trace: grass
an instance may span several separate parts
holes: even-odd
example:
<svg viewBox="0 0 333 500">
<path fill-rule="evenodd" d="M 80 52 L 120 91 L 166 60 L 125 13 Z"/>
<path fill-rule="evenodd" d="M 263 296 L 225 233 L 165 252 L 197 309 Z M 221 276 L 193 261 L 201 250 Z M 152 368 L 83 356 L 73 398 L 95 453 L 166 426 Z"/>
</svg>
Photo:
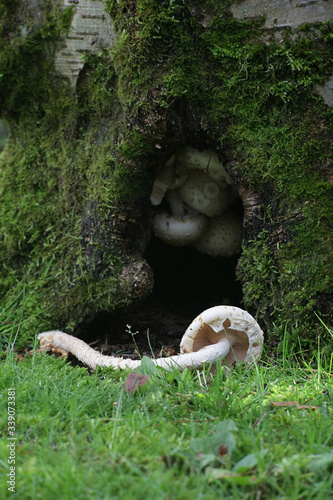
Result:
<svg viewBox="0 0 333 500">
<path fill-rule="evenodd" d="M 289 360 L 286 350 L 281 361 L 265 360 L 252 367 L 238 367 L 227 378 L 220 366 L 213 377 L 207 372 L 175 371 L 170 373 L 157 368 L 145 357 L 139 372 L 148 374 L 149 378 L 137 391 L 129 392 L 124 384 L 130 372 L 104 369 L 91 374 L 85 368 L 73 366 L 61 359 L 48 356 L 34 349 L 31 355 L 19 359 L 10 348 L 0 366 L 1 405 L 0 420 L 1 424 L 0 459 L 1 478 L 0 498 L 41 499 L 182 499 L 300 499 L 333 499 L 333 431 L 333 383 L 331 363 L 319 357 L 316 364 Z M 15 423 L 16 427 L 15 468 L 15 493 L 8 491 L 7 477 L 9 466 L 7 393 L 9 388 L 15 388 Z"/>
</svg>

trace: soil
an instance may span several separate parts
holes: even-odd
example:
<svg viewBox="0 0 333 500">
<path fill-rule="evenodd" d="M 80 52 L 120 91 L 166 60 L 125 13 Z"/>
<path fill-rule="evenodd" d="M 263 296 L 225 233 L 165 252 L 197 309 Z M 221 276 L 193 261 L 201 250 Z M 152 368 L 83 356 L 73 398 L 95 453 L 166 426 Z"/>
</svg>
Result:
<svg viewBox="0 0 333 500">
<path fill-rule="evenodd" d="M 112 355 L 138 359 L 143 356 L 158 357 L 178 354 L 180 342 L 185 331 L 192 321 L 202 311 L 195 304 L 179 306 L 170 305 L 152 299 L 140 307 L 128 313 L 119 314 L 115 316 L 104 313 L 100 313 L 80 324 L 78 328 L 73 332 L 75 336 L 79 337 L 95 349 L 107 355 Z"/>
</svg>

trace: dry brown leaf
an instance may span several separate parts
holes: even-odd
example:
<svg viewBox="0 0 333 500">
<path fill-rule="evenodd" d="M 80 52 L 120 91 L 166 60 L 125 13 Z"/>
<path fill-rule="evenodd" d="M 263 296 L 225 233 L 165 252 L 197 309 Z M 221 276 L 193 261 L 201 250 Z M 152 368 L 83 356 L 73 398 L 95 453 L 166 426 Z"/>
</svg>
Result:
<svg viewBox="0 0 333 500">
<path fill-rule="evenodd" d="M 319 406 L 309 405 L 303 404 L 305 405 L 299 405 L 298 404 L 297 409 L 301 410 L 302 409 L 309 409 L 313 410 L 321 408 Z"/>
<path fill-rule="evenodd" d="M 123 390 L 131 394 L 134 391 L 138 391 L 138 388 L 146 383 L 149 378 L 149 375 L 142 375 L 137 373 L 131 372 L 128 376 L 124 384 Z"/>
<path fill-rule="evenodd" d="M 218 448 L 218 456 L 221 457 L 227 454 L 228 454 L 228 447 L 224 445 L 220 445 Z"/>
<path fill-rule="evenodd" d="M 274 407 L 288 407 L 297 406 L 299 403 L 299 401 L 278 401 L 274 402 L 271 402 L 270 405 Z"/>
<path fill-rule="evenodd" d="M 319 408 L 318 406 L 303 404 L 304 405 L 299 405 L 299 401 L 278 401 L 270 403 L 271 406 L 276 407 L 295 407 L 300 410 L 303 409 L 309 409 L 314 410 Z"/>
</svg>

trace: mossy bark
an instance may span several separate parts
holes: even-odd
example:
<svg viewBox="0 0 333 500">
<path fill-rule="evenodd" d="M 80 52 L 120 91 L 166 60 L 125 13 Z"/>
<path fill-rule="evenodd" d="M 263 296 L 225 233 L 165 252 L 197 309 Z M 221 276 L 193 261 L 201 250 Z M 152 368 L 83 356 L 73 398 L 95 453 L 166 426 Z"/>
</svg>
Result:
<svg viewBox="0 0 333 500">
<path fill-rule="evenodd" d="M 307 341 L 316 341 L 317 312 L 328 325 L 332 318 L 333 277 L 332 212 L 332 111 L 315 88 L 321 89 L 332 73 L 332 30 L 328 20 L 294 27 L 268 26 L 264 18 L 238 19 L 228 1 L 206 1 L 113 0 L 57 3 L 41 0 L 31 3 L 30 10 L 22 1 L 13 2 L 10 8 L 1 0 L 0 108 L 11 132 L 0 161 L 0 292 L 3 305 L 10 299 L 24 309 L 25 322 L 21 326 L 22 338 L 52 327 L 71 328 L 96 311 L 115 311 L 149 297 L 153 286 L 153 273 L 141 255 L 149 229 L 151 208 L 149 197 L 158 168 L 183 144 L 215 150 L 239 188 L 244 206 L 244 244 L 237 271 L 243 287 L 244 306 L 264 323 L 270 333 L 273 324 L 288 324 Z M 76 24 L 75 37 L 83 37 L 83 45 L 70 47 L 77 59 L 73 59 L 66 43 L 73 38 L 73 20 L 79 11 L 86 24 L 83 30 Z M 96 32 L 96 18 L 102 23 Z"/>
</svg>

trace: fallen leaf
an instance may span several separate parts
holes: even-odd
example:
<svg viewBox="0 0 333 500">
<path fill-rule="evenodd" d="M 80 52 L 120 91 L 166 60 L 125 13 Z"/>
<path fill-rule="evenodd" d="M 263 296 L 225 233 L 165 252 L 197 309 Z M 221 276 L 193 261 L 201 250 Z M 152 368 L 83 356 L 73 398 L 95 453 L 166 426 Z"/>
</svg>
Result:
<svg viewBox="0 0 333 500">
<path fill-rule="evenodd" d="M 310 409 L 314 410 L 319 408 L 318 406 L 303 404 L 304 405 L 299 405 L 299 401 L 276 401 L 278 402 L 274 402 L 270 403 L 271 406 L 276 407 L 297 407 L 295 408 L 300 410 L 304 409 Z"/>
<path fill-rule="evenodd" d="M 314 410 L 320 408 L 319 406 L 309 405 L 303 404 L 305 405 L 299 405 L 298 404 L 297 409 L 301 410 L 299 409 L 309 409 Z"/>
<path fill-rule="evenodd" d="M 123 390 L 131 394 L 134 391 L 138 391 L 138 388 L 146 383 L 149 378 L 149 375 L 142 375 L 138 373 L 131 372 L 128 376 L 124 384 Z"/>
<path fill-rule="evenodd" d="M 297 406 L 299 403 L 299 401 L 278 401 L 274 402 L 271 402 L 270 405 L 274 407 L 288 407 Z"/>
<path fill-rule="evenodd" d="M 166 356 L 172 356 L 176 354 L 177 352 L 175 348 L 171 346 L 172 347 L 167 346 L 163 346 L 160 351 L 158 355 L 158 357 L 162 357 L 163 353 Z"/>
<path fill-rule="evenodd" d="M 229 453 L 228 447 L 222 444 L 218 447 L 218 456 L 221 457 Z"/>
</svg>

